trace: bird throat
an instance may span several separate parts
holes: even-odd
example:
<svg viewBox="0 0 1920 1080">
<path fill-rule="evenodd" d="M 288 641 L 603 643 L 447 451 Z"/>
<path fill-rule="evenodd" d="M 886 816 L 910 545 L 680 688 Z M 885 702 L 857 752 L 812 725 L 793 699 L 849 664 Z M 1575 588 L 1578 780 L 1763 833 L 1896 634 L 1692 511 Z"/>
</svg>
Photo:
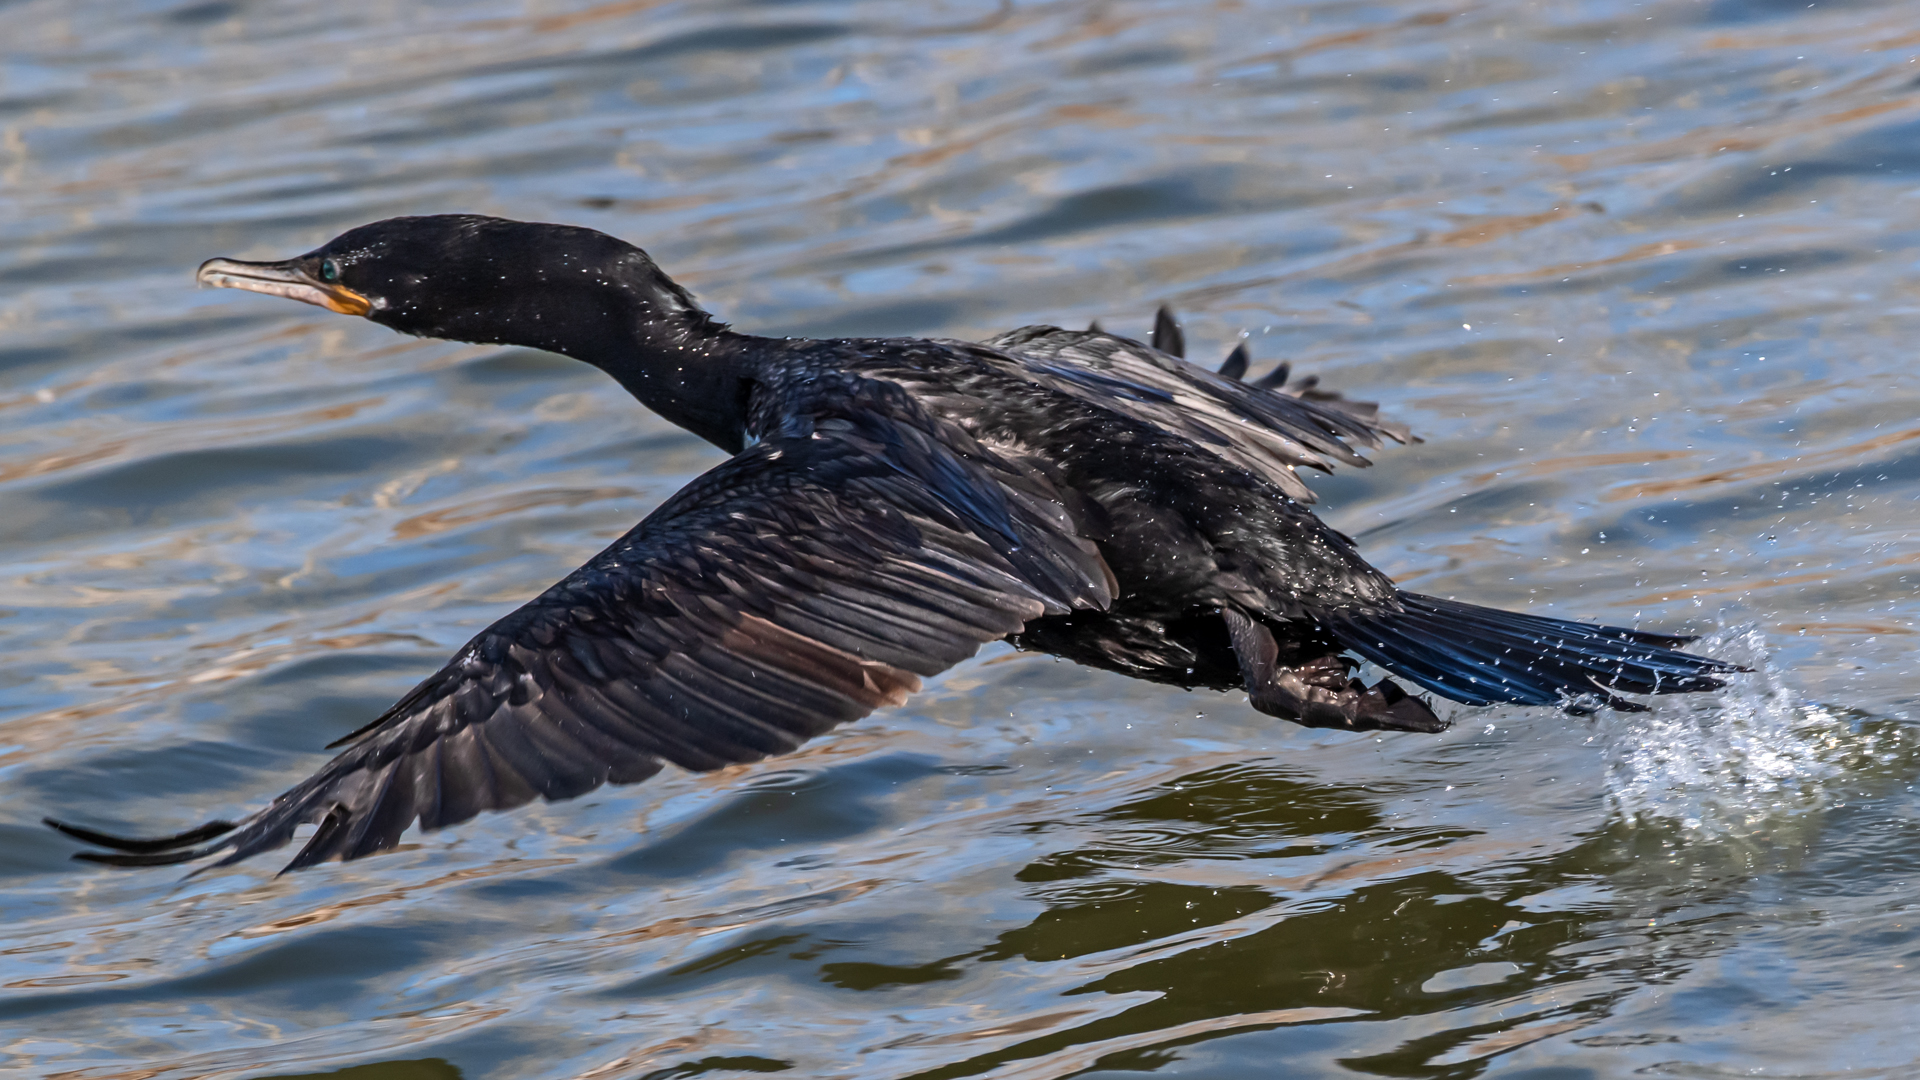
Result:
<svg viewBox="0 0 1920 1080">
<path fill-rule="evenodd" d="M 743 337 L 723 331 L 709 339 L 685 344 L 677 349 L 639 347 L 631 364 L 599 364 L 645 406 L 656 414 L 731 453 L 738 453 L 746 443 L 748 379 L 737 344 Z"/>
<path fill-rule="evenodd" d="M 734 333 L 691 302 L 682 291 L 644 282 L 566 298 L 563 303 L 535 288 L 496 298 L 495 302 L 449 312 L 447 318 L 425 329 L 404 328 L 429 337 L 523 346 L 561 354 L 589 363 L 607 373 L 646 407 L 667 420 L 734 454 L 745 446 L 750 343 L 758 339 Z"/>
<path fill-rule="evenodd" d="M 730 453 L 738 453 L 745 445 L 750 377 L 746 344 L 754 339 L 729 331 L 700 312 L 675 314 L 653 320 L 638 332 L 557 350 L 601 368 L 649 410 Z"/>
</svg>

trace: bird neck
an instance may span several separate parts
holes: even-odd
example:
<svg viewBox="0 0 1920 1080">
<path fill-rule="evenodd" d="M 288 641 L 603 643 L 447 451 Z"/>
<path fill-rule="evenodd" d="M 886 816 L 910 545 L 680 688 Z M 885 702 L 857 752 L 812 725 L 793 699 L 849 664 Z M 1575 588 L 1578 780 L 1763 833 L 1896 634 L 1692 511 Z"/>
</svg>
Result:
<svg viewBox="0 0 1920 1080">
<path fill-rule="evenodd" d="M 518 282 L 491 302 L 450 309 L 439 322 L 425 329 L 405 328 L 425 336 L 525 346 L 566 355 L 602 369 L 653 412 L 732 453 L 744 447 L 750 367 L 749 338 L 732 332 L 697 305 L 689 294 L 646 262 L 643 253 L 633 274 L 607 273 L 593 286 L 584 287 L 557 274 L 541 273 L 530 282 Z"/>
<path fill-rule="evenodd" d="M 647 320 L 633 333 L 562 350 L 604 371 L 654 413 L 733 454 L 745 447 L 750 375 L 745 335 L 736 334 L 696 309 L 693 313 L 675 312 L 670 318 Z"/>
</svg>

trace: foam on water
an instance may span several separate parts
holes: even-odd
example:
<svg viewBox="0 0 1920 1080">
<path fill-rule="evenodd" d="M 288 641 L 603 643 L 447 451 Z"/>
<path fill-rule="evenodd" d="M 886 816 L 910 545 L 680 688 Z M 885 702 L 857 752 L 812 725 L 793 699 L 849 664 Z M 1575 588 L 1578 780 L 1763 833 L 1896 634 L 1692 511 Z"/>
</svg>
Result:
<svg viewBox="0 0 1920 1080">
<path fill-rule="evenodd" d="M 1703 638 L 1692 650 L 1734 661 L 1752 669 L 1716 693 L 1677 695 L 1653 699 L 1651 712 L 1623 717 L 1607 727 L 1609 800 L 1624 818 L 1675 825 L 1714 837 L 1754 833 L 1764 822 L 1833 805 L 1853 780 L 1878 762 L 1902 756 L 1903 730 L 1897 726 L 1869 724 L 1834 707 L 1801 700 L 1768 658 L 1765 639 L 1756 627 L 1727 629 Z"/>
</svg>

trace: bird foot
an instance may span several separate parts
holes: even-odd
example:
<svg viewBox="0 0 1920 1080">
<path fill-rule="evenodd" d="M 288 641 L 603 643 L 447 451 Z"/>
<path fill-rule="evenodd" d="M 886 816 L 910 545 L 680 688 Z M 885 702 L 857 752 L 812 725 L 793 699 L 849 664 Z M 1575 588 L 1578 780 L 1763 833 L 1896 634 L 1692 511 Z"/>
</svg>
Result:
<svg viewBox="0 0 1920 1080">
<path fill-rule="evenodd" d="M 1437 732 L 1448 728 L 1421 699 L 1411 696 L 1389 678 L 1370 688 L 1350 675 L 1351 661 L 1334 652 L 1292 666 L 1278 663 L 1279 649 L 1268 627 L 1235 610 L 1222 611 L 1240 664 L 1251 704 L 1260 711 L 1312 728 L 1331 728 L 1358 732 L 1378 730 Z"/>
</svg>

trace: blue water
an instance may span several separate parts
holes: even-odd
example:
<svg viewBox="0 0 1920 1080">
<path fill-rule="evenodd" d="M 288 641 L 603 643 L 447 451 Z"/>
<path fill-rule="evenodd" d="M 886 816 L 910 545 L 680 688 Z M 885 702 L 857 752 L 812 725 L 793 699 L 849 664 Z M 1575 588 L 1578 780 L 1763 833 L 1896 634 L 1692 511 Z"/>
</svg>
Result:
<svg viewBox="0 0 1920 1080">
<path fill-rule="evenodd" d="M 1920 42 L 1909 5 L 1863 3 L 931 3 L 123 3 L 22 0 L 0 7 L 0 1018 L 0 1068 L 83 1080 L 341 1074 L 358 1080 L 789 1075 L 881 1077 L 1909 1077 L 1920 1071 L 1916 690 L 1920 416 Z M 1224 694 L 1177 692 L 993 646 L 913 699 L 775 761 L 488 816 L 368 860 L 275 878 L 272 859 L 197 876 L 77 865 L 40 815 L 152 833 L 245 813 L 297 780 L 479 628 L 546 586 L 720 457 L 573 361 L 523 351 L 401 339 L 371 324 L 191 282 L 204 257 L 282 258 L 372 218 L 453 209 L 586 224 L 638 242 L 721 316 L 757 333 L 979 335 L 1034 321 L 1144 333 L 1156 304 L 1174 304 L 1200 357 L 1247 344 L 1408 421 L 1425 441 L 1316 482 L 1325 517 L 1410 588 L 1485 603 L 1707 634 L 1703 647 L 1756 668 L 1729 688 L 1631 716 L 1452 707 L 1446 735 L 1351 736 L 1293 729 Z"/>
</svg>

